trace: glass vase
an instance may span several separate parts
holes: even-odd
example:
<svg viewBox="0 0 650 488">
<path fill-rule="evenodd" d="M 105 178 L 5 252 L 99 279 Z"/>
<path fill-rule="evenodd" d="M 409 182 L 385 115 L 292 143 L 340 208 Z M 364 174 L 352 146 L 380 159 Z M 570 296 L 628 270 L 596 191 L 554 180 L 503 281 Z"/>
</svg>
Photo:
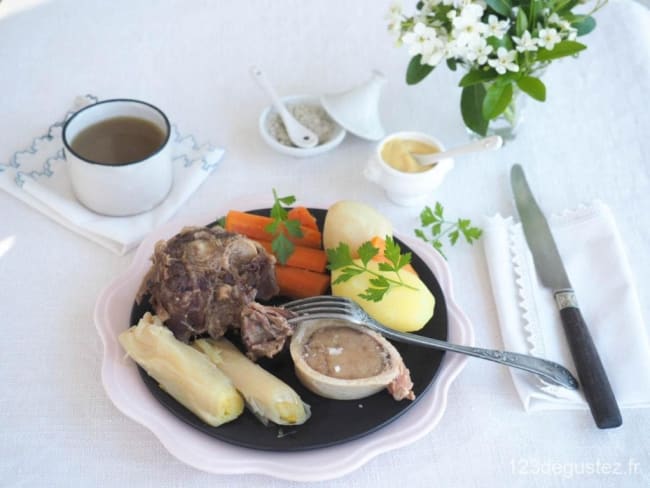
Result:
<svg viewBox="0 0 650 488">
<path fill-rule="evenodd" d="M 514 140 L 524 121 L 525 112 L 527 105 L 528 96 L 515 87 L 513 91 L 513 96 L 505 111 L 496 118 L 489 121 L 487 132 L 485 136 L 478 134 L 470 129 L 466 128 L 471 139 L 476 140 L 487 136 L 498 135 L 502 137 L 504 141 L 509 141 Z"/>
</svg>

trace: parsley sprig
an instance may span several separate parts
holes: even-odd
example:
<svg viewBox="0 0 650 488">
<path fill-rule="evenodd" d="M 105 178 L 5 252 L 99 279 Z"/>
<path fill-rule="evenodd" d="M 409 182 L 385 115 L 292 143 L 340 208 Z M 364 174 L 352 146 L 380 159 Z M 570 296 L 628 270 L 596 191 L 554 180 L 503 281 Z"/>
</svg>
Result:
<svg viewBox="0 0 650 488">
<path fill-rule="evenodd" d="M 299 238 L 303 236 L 299 220 L 288 219 L 288 209 L 282 205 L 291 206 L 297 199 L 292 195 L 283 197 L 279 197 L 274 187 L 272 190 L 273 194 L 274 202 L 270 212 L 270 217 L 274 220 L 266 226 L 265 231 L 273 236 L 272 243 L 272 249 L 281 264 L 286 264 L 288 259 L 294 251 L 295 246 L 289 239 L 287 235 Z"/>
<path fill-rule="evenodd" d="M 462 234 L 468 244 L 472 244 L 482 236 L 482 229 L 472 226 L 470 219 L 445 220 L 444 212 L 444 208 L 440 202 L 436 202 L 434 210 L 427 206 L 420 212 L 421 229 L 415 229 L 415 235 L 426 242 L 431 244 L 446 260 L 447 258 L 442 250 L 444 237 L 448 237 L 449 243 L 454 246 Z M 426 231 L 430 225 L 429 236 Z"/>
<path fill-rule="evenodd" d="M 369 281 L 371 286 L 358 296 L 363 299 L 375 302 L 381 301 L 391 288 L 402 286 L 414 290 L 418 289 L 404 283 L 399 273 L 402 268 L 411 262 L 411 252 L 402 254 L 401 249 L 391 236 L 387 236 L 384 254 L 388 262 L 378 262 L 378 268 L 382 273 L 369 269 L 368 264 L 380 251 L 369 242 L 363 243 L 357 250 L 361 265 L 352 258 L 349 246 L 345 243 L 340 243 L 336 249 L 327 249 L 330 271 L 341 269 L 341 273 L 332 284 L 343 283 L 360 274 L 367 273 L 373 276 Z M 387 271 L 395 273 L 395 279 L 386 276 Z"/>
</svg>

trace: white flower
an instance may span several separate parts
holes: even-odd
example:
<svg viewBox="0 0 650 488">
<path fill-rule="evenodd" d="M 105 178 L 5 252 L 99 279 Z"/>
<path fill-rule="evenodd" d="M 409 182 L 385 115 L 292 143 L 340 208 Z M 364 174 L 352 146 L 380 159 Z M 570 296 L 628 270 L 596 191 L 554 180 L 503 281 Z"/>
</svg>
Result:
<svg viewBox="0 0 650 488">
<path fill-rule="evenodd" d="M 537 51 L 538 48 L 537 45 L 538 40 L 533 38 L 528 30 L 525 30 L 521 37 L 511 36 L 516 45 L 516 50 L 520 52 L 531 51 Z"/>
<path fill-rule="evenodd" d="M 480 19 L 484 11 L 484 7 L 474 2 L 470 2 L 463 6 L 461 10 L 461 17 L 463 17 L 477 21 Z"/>
<path fill-rule="evenodd" d="M 539 46 L 544 48 L 548 50 L 552 50 L 554 48 L 555 44 L 561 41 L 561 38 L 556 29 L 552 28 L 546 28 L 544 29 L 540 29 L 538 33 L 539 37 L 537 41 Z"/>
<path fill-rule="evenodd" d="M 509 20 L 500 21 L 496 15 L 488 15 L 488 21 L 486 31 L 488 36 L 493 36 L 500 39 L 507 33 L 509 26 Z"/>
<path fill-rule="evenodd" d="M 440 63 L 441 60 L 444 59 L 446 53 L 445 44 L 441 39 L 437 38 L 432 40 L 427 44 L 428 50 L 422 54 L 422 64 L 427 64 L 431 66 L 435 66 Z"/>
<path fill-rule="evenodd" d="M 402 7 L 400 2 L 394 2 L 389 8 L 388 12 L 386 16 L 388 23 L 388 28 L 390 32 L 397 35 L 401 32 L 402 14 Z"/>
<path fill-rule="evenodd" d="M 508 51 L 505 47 L 499 47 L 497 51 L 497 58 L 488 60 L 488 64 L 496 70 L 498 74 L 503 75 L 508 71 L 519 72 L 519 67 L 514 61 L 517 54 L 515 50 Z"/>
<path fill-rule="evenodd" d="M 388 20 L 392 20 L 397 17 L 398 18 L 402 16 L 402 7 L 401 2 L 396 1 L 392 3 L 389 7 L 386 17 Z"/>
<path fill-rule="evenodd" d="M 548 19 L 549 24 L 558 26 L 561 29 L 559 30 L 568 31 L 573 29 L 570 22 L 568 20 L 560 18 L 558 14 L 557 13 L 553 13 Z"/>
<path fill-rule="evenodd" d="M 461 45 L 466 45 L 472 42 L 476 38 L 485 33 L 488 25 L 481 23 L 480 18 L 483 12 L 483 8 L 476 4 L 469 4 L 462 9 L 460 15 L 453 18 L 452 23 L 454 29 L 452 33 L 453 37 L 456 38 Z"/>
<path fill-rule="evenodd" d="M 408 47 L 410 56 L 414 56 L 420 54 L 424 54 L 432 51 L 431 43 L 437 36 L 435 29 L 428 27 L 422 23 L 418 23 L 414 26 L 413 30 L 403 35 L 402 40 Z"/>
<path fill-rule="evenodd" d="M 488 55 L 493 52 L 493 46 L 487 44 L 486 38 L 479 37 L 467 46 L 467 50 L 465 56 L 470 61 L 476 61 L 479 65 L 483 65 L 488 62 Z"/>
<path fill-rule="evenodd" d="M 451 39 L 445 46 L 445 56 L 447 59 L 464 57 L 465 51 L 465 47 L 458 44 L 457 40 Z"/>
</svg>

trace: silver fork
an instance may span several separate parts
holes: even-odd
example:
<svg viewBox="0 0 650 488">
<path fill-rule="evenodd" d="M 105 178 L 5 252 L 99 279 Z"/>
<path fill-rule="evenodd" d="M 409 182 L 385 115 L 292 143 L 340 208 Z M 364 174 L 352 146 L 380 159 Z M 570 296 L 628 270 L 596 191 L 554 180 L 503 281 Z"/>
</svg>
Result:
<svg viewBox="0 0 650 488">
<path fill-rule="evenodd" d="M 557 363 L 533 356 L 511 352 L 459 345 L 415 334 L 398 332 L 383 325 L 372 318 L 355 302 L 347 298 L 332 296 L 318 296 L 286 302 L 282 307 L 297 315 L 287 320 L 293 324 L 312 319 L 329 318 L 341 319 L 366 326 L 393 340 L 437 349 L 455 352 L 495 362 L 536 374 L 554 384 L 573 390 L 578 389 L 578 382 L 568 370 Z"/>
</svg>

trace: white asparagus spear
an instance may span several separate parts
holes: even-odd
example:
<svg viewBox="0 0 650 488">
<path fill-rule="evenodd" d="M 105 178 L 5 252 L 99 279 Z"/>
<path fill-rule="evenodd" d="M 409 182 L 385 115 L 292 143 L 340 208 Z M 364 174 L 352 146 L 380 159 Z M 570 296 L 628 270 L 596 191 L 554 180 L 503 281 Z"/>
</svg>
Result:
<svg viewBox="0 0 650 488">
<path fill-rule="evenodd" d="M 227 375 L 244 398 L 249 409 L 264 423 L 271 422 L 282 425 L 295 425 L 304 423 L 310 416 L 309 406 L 303 402 L 297 393 L 285 383 L 250 360 L 225 338 L 216 340 L 210 339 L 201 339 L 194 342 L 195 346 L 204 353 Z"/>
<path fill-rule="evenodd" d="M 163 389 L 207 424 L 215 427 L 235 419 L 243 412 L 244 401 L 227 376 L 212 363 L 208 357 L 190 346 L 176 339 L 170 329 L 164 326 L 159 318 L 147 312 L 135 327 L 131 327 L 119 335 L 119 341 L 129 356 L 160 384 Z"/>
</svg>

